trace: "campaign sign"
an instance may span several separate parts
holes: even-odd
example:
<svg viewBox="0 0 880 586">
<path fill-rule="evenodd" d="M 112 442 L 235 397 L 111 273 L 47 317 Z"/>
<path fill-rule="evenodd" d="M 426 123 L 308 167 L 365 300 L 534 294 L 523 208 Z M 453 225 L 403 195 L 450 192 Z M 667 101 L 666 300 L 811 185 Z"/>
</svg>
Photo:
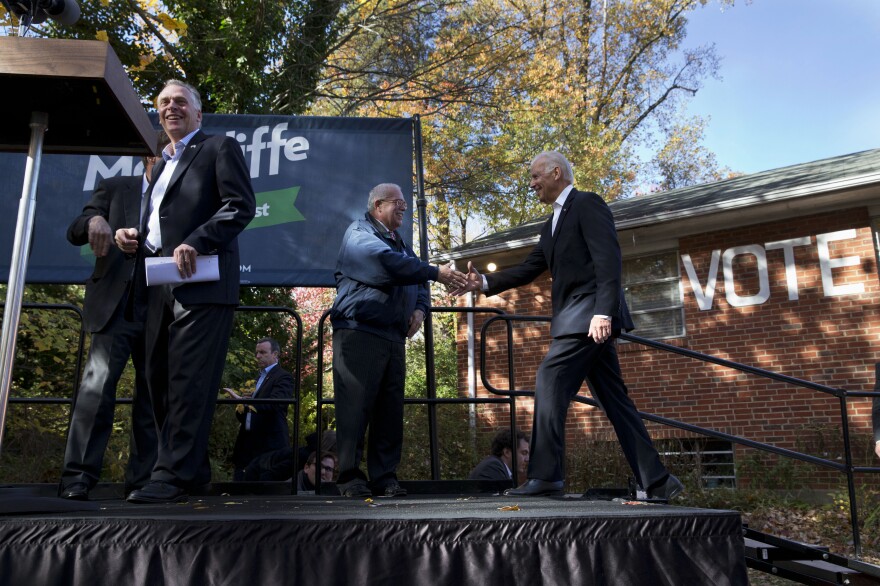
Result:
<svg viewBox="0 0 880 586">
<path fill-rule="evenodd" d="M 413 119 L 392 119 L 267 116 L 205 114 L 202 127 L 207 134 L 225 134 L 238 141 L 249 169 L 256 200 L 256 215 L 240 237 L 242 285 L 300 286 L 335 286 L 334 271 L 337 253 L 348 224 L 366 214 L 368 193 L 373 186 L 386 182 L 399 184 L 409 205 L 400 233 L 409 244 L 412 239 L 413 151 Z M 79 215 L 97 183 L 106 177 L 140 175 L 144 169 L 140 157 L 125 156 L 43 155 L 38 181 L 35 225 L 25 281 L 32 283 L 82 283 L 90 276 L 95 261 L 88 246 L 75 247 L 66 240 L 67 226 Z M 6 180 L 0 183 L 0 279 L 7 281 L 26 162 L 25 154 L 0 153 L 0 172 Z"/>
</svg>

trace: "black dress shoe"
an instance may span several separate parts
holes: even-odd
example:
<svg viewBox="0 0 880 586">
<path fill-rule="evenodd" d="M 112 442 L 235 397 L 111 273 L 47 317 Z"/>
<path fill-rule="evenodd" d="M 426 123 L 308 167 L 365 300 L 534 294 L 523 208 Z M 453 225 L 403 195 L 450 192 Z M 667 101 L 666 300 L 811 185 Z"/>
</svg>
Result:
<svg viewBox="0 0 880 586">
<path fill-rule="evenodd" d="M 407 490 L 401 487 L 398 481 L 394 480 L 385 485 L 384 488 L 380 489 L 382 494 L 386 497 L 398 497 L 407 495 Z"/>
<path fill-rule="evenodd" d="M 563 494 L 563 481 L 548 481 L 537 479 L 529 479 L 517 488 L 508 489 L 504 491 L 504 496 L 551 496 Z"/>
<path fill-rule="evenodd" d="M 155 504 L 184 502 L 188 500 L 188 495 L 185 490 L 167 482 L 161 481 L 151 481 L 142 489 L 135 490 L 128 495 L 127 501 L 131 503 L 146 504 Z"/>
<path fill-rule="evenodd" d="M 127 498 L 128 495 L 137 490 L 143 489 L 149 481 L 149 478 L 145 481 L 139 481 L 135 483 L 124 482 L 123 487 L 123 499 Z"/>
<path fill-rule="evenodd" d="M 89 489 L 87 484 L 82 482 L 74 482 L 63 489 L 60 495 L 61 498 L 72 500 L 88 501 Z"/>
<path fill-rule="evenodd" d="M 684 490 L 684 485 L 676 476 L 669 474 L 665 482 L 654 488 L 647 491 L 648 500 L 667 501 L 672 500 Z"/>
<path fill-rule="evenodd" d="M 373 492 L 368 486 L 365 480 L 358 478 L 355 479 L 346 483 L 338 485 L 341 490 L 343 496 L 360 498 L 361 497 L 373 497 Z"/>
</svg>

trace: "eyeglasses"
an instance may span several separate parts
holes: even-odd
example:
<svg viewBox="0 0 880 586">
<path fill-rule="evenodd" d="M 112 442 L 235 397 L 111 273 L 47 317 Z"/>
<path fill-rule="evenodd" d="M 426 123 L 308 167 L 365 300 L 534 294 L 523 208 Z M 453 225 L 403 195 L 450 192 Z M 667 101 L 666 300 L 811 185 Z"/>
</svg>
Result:
<svg viewBox="0 0 880 586">
<path fill-rule="evenodd" d="M 322 472 L 330 473 L 331 474 L 335 472 L 336 470 L 335 468 L 330 466 L 323 465 L 321 466 Z"/>
<path fill-rule="evenodd" d="M 397 207 L 404 210 L 408 208 L 406 201 L 403 199 L 381 199 L 377 201 L 388 203 L 391 203 Z"/>
</svg>

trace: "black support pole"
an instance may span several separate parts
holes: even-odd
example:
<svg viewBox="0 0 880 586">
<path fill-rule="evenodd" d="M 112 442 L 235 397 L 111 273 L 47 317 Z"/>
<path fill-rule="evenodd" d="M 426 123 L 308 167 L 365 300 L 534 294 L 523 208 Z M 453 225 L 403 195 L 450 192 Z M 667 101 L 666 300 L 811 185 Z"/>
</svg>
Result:
<svg viewBox="0 0 880 586">
<path fill-rule="evenodd" d="M 424 262 L 428 260 L 427 204 L 424 187 L 424 174 L 422 154 L 422 140 L 420 119 L 419 115 L 414 115 L 413 120 L 413 132 L 415 159 L 416 193 L 415 194 L 418 213 L 419 241 L 420 257 Z M 425 356 L 427 399 L 436 399 L 436 382 L 434 358 L 434 345 L 432 319 L 432 315 L 429 311 L 424 323 Z M 439 480 L 440 466 L 439 459 L 438 438 L 435 403 L 429 403 L 427 407 L 428 411 L 428 422 L 429 442 L 431 458 L 431 476 L 433 480 Z"/>
</svg>

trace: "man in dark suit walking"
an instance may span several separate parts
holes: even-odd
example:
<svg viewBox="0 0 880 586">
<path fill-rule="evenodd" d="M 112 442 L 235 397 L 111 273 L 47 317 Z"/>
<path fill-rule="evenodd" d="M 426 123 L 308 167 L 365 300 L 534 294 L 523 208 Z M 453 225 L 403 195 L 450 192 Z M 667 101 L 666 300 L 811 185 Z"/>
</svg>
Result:
<svg viewBox="0 0 880 586">
<path fill-rule="evenodd" d="M 246 164 L 237 141 L 227 136 L 208 136 L 199 130 L 202 117 L 200 96 L 194 87 L 176 80 L 168 81 L 156 100 L 159 121 L 171 140 L 154 172 L 156 176 L 144 204 L 142 227 L 117 230 L 116 243 L 124 252 L 138 255 L 139 265 L 137 269 L 139 310 L 148 316 L 146 331 L 147 378 L 159 434 L 158 457 L 147 486 L 130 494 L 128 500 L 135 503 L 158 503 L 186 501 L 189 492 L 204 490 L 212 477 L 208 457 L 208 438 L 226 356 L 235 308 L 239 301 L 239 251 L 237 237 L 255 215 L 255 198 Z M 143 288 L 143 256 L 172 257 L 183 282 Z M 219 280 L 187 283 L 196 271 L 196 258 L 202 255 L 218 255 Z"/>
<path fill-rule="evenodd" d="M 144 373 L 143 322 L 125 319 L 134 261 L 112 245 L 114 229 L 138 224 L 143 194 L 147 191 L 155 157 L 144 157 L 144 175 L 113 177 L 100 181 L 80 216 L 74 219 L 68 229 L 67 239 L 76 246 L 90 245 L 96 259 L 94 272 L 87 282 L 83 310 L 83 328 L 91 334 L 90 349 L 71 417 L 62 474 L 60 497 L 84 501 L 100 477 L 104 454 L 112 429 L 118 381 L 130 356 L 135 370 L 135 386 L 131 411 L 130 453 L 125 475 L 125 492 L 141 487 L 148 481 L 156 456 L 156 433 Z M 160 150 L 169 141 L 161 131 L 158 144 Z"/>
<path fill-rule="evenodd" d="M 233 450 L 234 480 L 238 481 L 245 480 L 245 469 L 252 460 L 266 453 L 290 447 L 289 429 L 287 421 L 288 403 L 256 403 L 239 405 L 236 411 L 240 426 Z M 256 345 L 255 355 L 260 371 L 253 394 L 249 398 L 270 399 L 293 399 L 294 383 L 292 375 L 279 365 L 280 346 L 274 339 L 266 337 L 259 340 Z M 229 388 L 223 390 L 231 397 L 237 399 L 242 397 Z"/>
<path fill-rule="evenodd" d="M 517 266 L 484 276 L 470 265 L 468 285 L 455 293 L 479 290 L 491 295 L 529 283 L 549 269 L 552 277 L 552 300 L 551 345 L 537 373 L 534 418 L 528 480 L 517 488 L 505 492 L 512 496 L 533 496 L 561 494 L 565 475 L 565 421 L 570 402 L 586 379 L 590 382 L 596 399 L 601 403 L 614 428 L 626 458 L 638 482 L 650 499 L 667 500 L 682 492 L 682 483 L 666 470 L 628 393 L 621 374 L 614 338 L 622 330 L 631 330 L 633 326 L 623 294 L 621 255 L 611 210 L 597 194 L 573 189 L 573 169 L 559 152 L 549 151 L 536 156 L 530 167 L 530 186 L 541 202 L 553 206 L 553 217 L 543 226 L 539 242 L 525 260 Z"/>
</svg>

